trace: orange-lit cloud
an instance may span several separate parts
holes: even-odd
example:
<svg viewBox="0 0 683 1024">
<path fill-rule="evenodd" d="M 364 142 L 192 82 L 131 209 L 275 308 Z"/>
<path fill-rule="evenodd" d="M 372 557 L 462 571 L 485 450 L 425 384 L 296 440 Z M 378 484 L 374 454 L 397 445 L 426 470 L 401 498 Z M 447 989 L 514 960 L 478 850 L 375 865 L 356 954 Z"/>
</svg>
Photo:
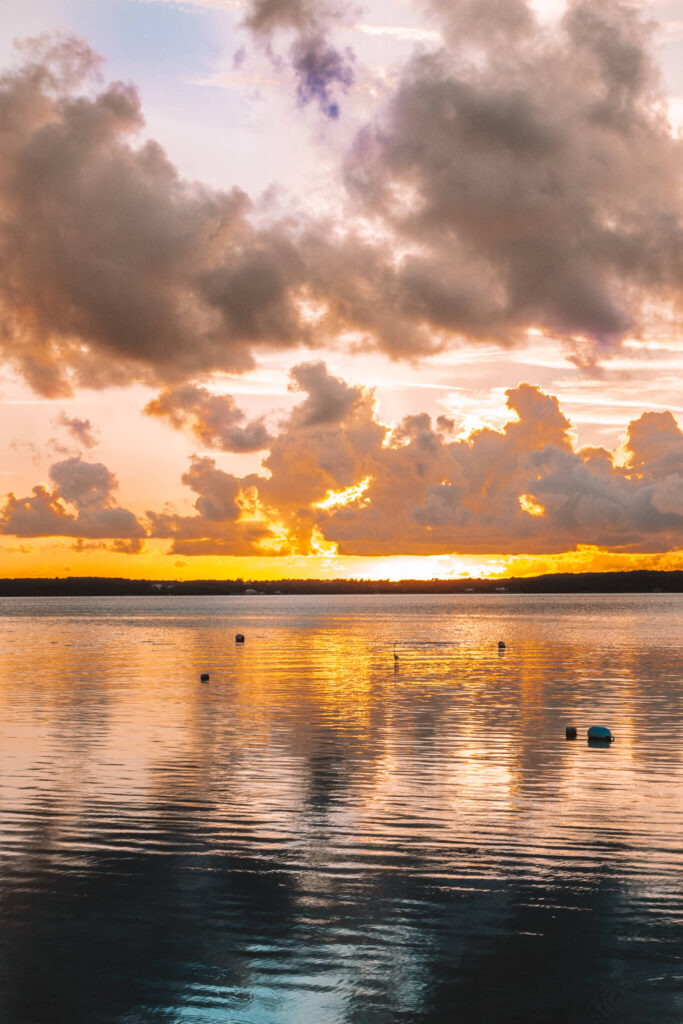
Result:
<svg viewBox="0 0 683 1024">
<path fill-rule="evenodd" d="M 101 463 L 88 463 L 74 457 L 54 464 L 49 472 L 55 488 L 51 491 L 41 485 L 34 487 L 31 496 L 18 498 L 13 494 L 8 494 L 4 508 L 0 512 L 0 532 L 21 537 L 67 536 L 85 538 L 140 539 L 146 535 L 144 528 L 130 510 L 116 506 L 113 497 L 117 484 L 115 476 Z"/>
<path fill-rule="evenodd" d="M 667 552 L 683 544 L 683 433 L 669 413 L 647 413 L 629 425 L 620 461 L 605 448 L 575 449 L 571 426 L 555 399 L 525 382 L 506 392 L 510 418 L 501 430 L 482 428 L 453 441 L 448 420 L 435 423 L 425 414 L 407 416 L 391 431 L 378 420 L 372 393 L 333 377 L 322 363 L 294 368 L 293 378 L 305 396 L 272 440 L 263 465 L 268 475 L 256 473 L 240 478 L 218 467 L 214 458 L 194 456 L 181 481 L 195 493 L 193 516 L 148 510 L 149 536 L 171 539 L 174 554 L 303 556 L 322 553 L 371 557 L 500 553 L 504 556 L 563 553 L 581 546 L 618 553 Z M 113 476 L 104 466 L 71 459 L 53 465 L 54 494 L 37 487 L 31 498 L 8 497 L 2 519 L 4 532 L 22 536 L 54 535 L 122 538 L 142 536 L 142 527 L 128 511 L 112 507 Z M 64 502 L 77 506 L 77 517 L 67 512 Z M 321 397 L 335 396 L 327 405 Z"/>
<path fill-rule="evenodd" d="M 234 452 L 246 452 L 264 449 L 269 445 L 270 437 L 263 420 L 245 422 L 246 417 L 230 395 L 213 394 L 204 387 L 199 387 L 193 384 L 184 384 L 165 389 L 144 408 L 146 413 L 166 420 L 177 429 L 188 429 L 204 446 Z"/>
<path fill-rule="evenodd" d="M 545 515 L 545 510 L 543 506 L 538 504 L 530 495 L 526 494 L 519 495 L 519 504 L 523 511 L 532 516 L 541 516 Z"/>
</svg>

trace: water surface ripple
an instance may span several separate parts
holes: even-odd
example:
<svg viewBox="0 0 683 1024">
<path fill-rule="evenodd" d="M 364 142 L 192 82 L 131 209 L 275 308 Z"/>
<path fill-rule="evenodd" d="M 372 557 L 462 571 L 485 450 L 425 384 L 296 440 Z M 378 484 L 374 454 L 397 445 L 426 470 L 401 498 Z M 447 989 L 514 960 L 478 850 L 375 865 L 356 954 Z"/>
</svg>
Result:
<svg viewBox="0 0 683 1024">
<path fill-rule="evenodd" d="M 383 1024 L 391 1022 L 609 1021 L 678 1024 L 683 1020 L 683 825 L 681 668 L 682 596 L 657 594 L 612 596 L 292 596 L 0 599 L 0 1020 L 5 1024 Z M 584 734 L 590 724 L 607 724 L 617 739 L 608 748 L 588 746 Z M 565 725 L 578 725 L 579 740 L 566 742 Z"/>
</svg>

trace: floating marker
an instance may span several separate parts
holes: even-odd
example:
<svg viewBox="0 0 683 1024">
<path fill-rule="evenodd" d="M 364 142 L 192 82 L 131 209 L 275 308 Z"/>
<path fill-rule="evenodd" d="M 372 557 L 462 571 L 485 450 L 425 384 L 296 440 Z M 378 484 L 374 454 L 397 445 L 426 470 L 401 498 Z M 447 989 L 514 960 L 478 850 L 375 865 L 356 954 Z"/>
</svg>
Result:
<svg viewBox="0 0 683 1024">
<path fill-rule="evenodd" d="M 398 654 L 394 652 L 393 658 L 394 656 L 394 661 L 397 662 L 399 661 L 399 656 Z"/>
<path fill-rule="evenodd" d="M 239 633 L 235 635 L 235 642 L 238 644 L 242 644 L 245 642 L 245 638 L 243 634 Z"/>
<path fill-rule="evenodd" d="M 588 741 L 613 742 L 613 737 L 610 730 L 608 728 L 600 726 L 591 726 L 587 731 Z"/>
<path fill-rule="evenodd" d="M 577 738 L 577 728 L 574 726 L 567 726 L 565 731 L 566 739 L 572 740 Z"/>
<path fill-rule="evenodd" d="M 506 648 L 506 643 L 501 640 L 500 640 L 497 645 L 499 650 L 502 650 Z"/>
<path fill-rule="evenodd" d="M 209 682 L 210 676 L 208 672 L 202 672 L 200 676 L 200 681 L 203 683 Z"/>
</svg>

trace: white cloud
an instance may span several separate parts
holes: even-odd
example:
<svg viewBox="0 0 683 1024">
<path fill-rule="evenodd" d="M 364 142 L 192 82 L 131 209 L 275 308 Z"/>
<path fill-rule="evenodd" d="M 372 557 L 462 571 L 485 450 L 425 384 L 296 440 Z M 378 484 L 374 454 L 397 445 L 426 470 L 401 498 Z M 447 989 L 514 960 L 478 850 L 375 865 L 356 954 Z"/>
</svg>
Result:
<svg viewBox="0 0 683 1024">
<path fill-rule="evenodd" d="M 441 33 L 435 30 L 413 26 L 385 25 L 373 24 L 360 22 L 353 25 L 353 30 L 371 36 L 383 36 L 401 41 L 410 42 L 441 43 L 442 39 Z"/>
</svg>

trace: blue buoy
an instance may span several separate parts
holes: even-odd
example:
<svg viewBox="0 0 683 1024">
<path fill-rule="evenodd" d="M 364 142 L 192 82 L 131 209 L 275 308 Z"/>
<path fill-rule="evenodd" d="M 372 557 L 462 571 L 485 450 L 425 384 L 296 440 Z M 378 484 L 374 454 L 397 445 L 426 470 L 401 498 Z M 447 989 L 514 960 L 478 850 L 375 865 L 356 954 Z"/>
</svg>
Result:
<svg viewBox="0 0 683 1024">
<path fill-rule="evenodd" d="M 601 726 L 590 726 L 587 731 L 588 741 L 613 742 L 613 737 L 610 730 L 608 728 Z"/>
<path fill-rule="evenodd" d="M 209 682 L 210 677 L 209 673 L 205 672 L 202 672 L 200 676 L 200 681 L 203 683 Z"/>
<path fill-rule="evenodd" d="M 501 640 L 499 640 L 498 643 L 498 650 L 502 650 L 506 648 L 506 644 Z"/>
<path fill-rule="evenodd" d="M 235 642 L 238 644 L 242 644 L 245 642 L 245 638 L 243 634 L 239 633 L 235 635 Z"/>
</svg>

